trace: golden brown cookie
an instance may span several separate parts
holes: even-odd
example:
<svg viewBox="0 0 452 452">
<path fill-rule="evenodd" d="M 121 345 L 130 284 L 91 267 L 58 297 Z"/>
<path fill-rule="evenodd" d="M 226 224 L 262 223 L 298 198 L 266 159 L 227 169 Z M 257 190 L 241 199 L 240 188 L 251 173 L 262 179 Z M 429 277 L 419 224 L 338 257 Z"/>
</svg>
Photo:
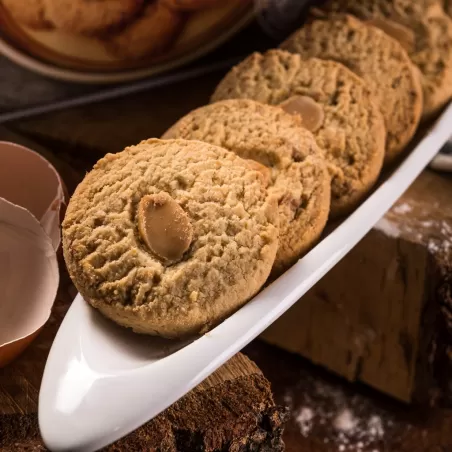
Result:
<svg viewBox="0 0 452 452">
<path fill-rule="evenodd" d="M 383 118 L 373 97 L 364 81 L 342 65 L 335 62 L 316 59 L 303 60 L 299 55 L 280 50 L 272 50 L 264 54 L 255 53 L 231 70 L 220 83 L 212 97 L 212 101 L 236 98 L 246 98 L 274 105 L 285 103 L 285 109 L 292 112 L 298 110 L 300 103 L 304 109 L 309 102 L 323 112 L 323 122 L 313 133 L 320 148 L 324 150 L 332 178 L 331 213 L 337 215 L 348 212 L 358 204 L 376 181 L 382 166 L 386 136 Z"/>
<path fill-rule="evenodd" d="M 34 29 L 45 29 L 53 27 L 45 13 L 44 0 L 1 0 L 2 3 L 11 15 L 17 22 Z"/>
<path fill-rule="evenodd" d="M 121 58 L 130 59 L 138 59 L 147 56 L 156 55 L 162 52 L 171 44 L 178 34 L 183 24 L 183 15 L 176 11 L 167 7 L 159 1 L 152 2 L 146 6 L 142 14 L 133 22 L 128 25 L 124 30 L 104 41 L 105 45 L 112 53 Z"/>
<path fill-rule="evenodd" d="M 46 17 L 59 29 L 66 32 L 78 34 L 95 34 L 108 32 L 112 28 L 117 27 L 126 23 L 139 11 L 143 4 L 143 0 L 41 0 L 44 4 Z"/>
<path fill-rule="evenodd" d="M 415 39 L 408 53 L 414 64 L 419 68 L 422 75 L 422 83 L 424 94 L 424 101 L 423 120 L 434 114 L 450 100 L 452 96 L 452 19 L 446 15 L 438 0 L 365 0 L 361 1 L 349 0 L 331 0 L 325 7 L 328 12 L 336 11 L 348 12 L 364 20 L 379 19 L 388 19 L 414 31 Z"/>
<path fill-rule="evenodd" d="M 282 44 L 281 48 L 300 55 L 304 58 L 316 57 L 340 62 L 364 79 L 378 103 L 384 118 L 387 132 L 386 153 L 386 160 L 390 161 L 402 152 L 415 134 L 422 112 L 422 88 L 415 68 L 401 44 L 378 28 L 364 23 L 350 15 L 335 14 L 327 18 L 312 21 L 296 32 Z"/>
<path fill-rule="evenodd" d="M 278 274 L 297 261 L 317 241 L 327 222 L 330 204 L 330 178 L 323 155 L 311 133 L 302 127 L 300 118 L 286 113 L 280 108 L 262 104 L 251 100 L 237 99 L 218 102 L 193 111 L 180 120 L 165 133 L 163 138 L 179 138 L 205 141 L 225 148 L 245 159 L 254 161 L 263 166 L 263 171 L 268 173 L 268 193 L 278 199 L 280 222 L 280 234 L 278 251 L 274 265 L 274 273 Z"/>
<path fill-rule="evenodd" d="M 240 157 L 222 148 L 198 141 L 152 139 L 128 148 L 116 155 L 109 154 L 100 160 L 77 188 L 69 203 L 63 224 L 63 250 L 70 276 L 84 298 L 109 318 L 140 333 L 176 337 L 208 330 L 249 300 L 264 284 L 272 268 L 278 245 L 278 214 L 276 200 L 268 196 L 260 173 L 250 168 Z"/>
</svg>

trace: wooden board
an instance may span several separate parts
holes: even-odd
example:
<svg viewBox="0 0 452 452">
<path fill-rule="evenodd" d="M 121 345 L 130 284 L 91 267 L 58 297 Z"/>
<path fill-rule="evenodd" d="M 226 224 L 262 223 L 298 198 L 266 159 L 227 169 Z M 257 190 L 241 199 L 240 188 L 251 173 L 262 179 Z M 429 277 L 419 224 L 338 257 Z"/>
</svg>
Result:
<svg viewBox="0 0 452 452">
<path fill-rule="evenodd" d="M 358 245 L 355 249 L 300 300 L 294 307 L 263 334 L 263 338 L 269 342 L 302 355 L 353 381 L 363 382 L 404 401 L 434 402 L 440 395 L 442 399 L 450 397 L 450 361 L 452 341 L 451 333 L 452 305 L 451 291 L 452 273 L 452 177 L 426 170 L 376 227 Z"/>
<path fill-rule="evenodd" d="M 281 451 L 283 446 L 281 438 L 283 426 L 286 416 L 284 409 L 275 406 L 269 384 L 256 365 L 243 355 L 238 354 L 196 388 L 159 416 L 130 435 L 111 446 L 107 450 L 163 450 L 167 451 L 212 450 L 225 450 L 238 451 L 244 448 Z M 39 435 L 37 415 L 39 388 L 48 353 L 59 326 L 76 294 L 76 290 L 69 279 L 60 252 L 60 283 L 56 301 L 50 318 L 37 338 L 18 359 L 0 370 L 0 451 L 16 451 L 45 450 Z M 79 170 L 42 146 L 0 127 L 0 140 L 11 140 L 33 148 L 47 157 L 59 170 L 71 193 L 89 165 Z M 66 155 L 67 149 L 60 147 L 59 154 Z"/>
</svg>

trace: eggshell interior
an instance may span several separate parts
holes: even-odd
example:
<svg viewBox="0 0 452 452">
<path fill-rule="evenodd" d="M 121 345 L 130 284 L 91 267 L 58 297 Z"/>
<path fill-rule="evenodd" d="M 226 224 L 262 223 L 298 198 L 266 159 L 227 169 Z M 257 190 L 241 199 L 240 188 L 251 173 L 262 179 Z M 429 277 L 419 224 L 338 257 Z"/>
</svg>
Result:
<svg viewBox="0 0 452 452">
<path fill-rule="evenodd" d="M 9 345 L 14 346 L 14 342 L 25 339 L 42 327 L 49 317 L 57 291 L 59 280 L 58 265 L 55 251 L 51 241 L 36 218 L 27 210 L 4 199 L 0 198 L 0 366 L 5 364 L 2 360 L 2 355 L 8 355 L 8 350 L 1 350 Z"/>
<path fill-rule="evenodd" d="M 60 243 L 60 220 L 59 215 L 61 206 L 64 202 L 64 197 L 61 179 L 54 167 L 38 153 L 14 143 L 0 141 L 0 196 L 14 204 L 21 206 L 30 211 L 42 225 L 46 234 L 51 238 L 55 251 Z"/>
<path fill-rule="evenodd" d="M 60 210 L 64 201 L 62 182 L 55 168 L 45 159 L 37 153 L 17 144 L 6 142 L 0 142 L 0 368 L 7 364 L 21 353 L 32 341 L 49 318 L 59 285 L 59 275 L 56 251 L 60 243 Z"/>
</svg>

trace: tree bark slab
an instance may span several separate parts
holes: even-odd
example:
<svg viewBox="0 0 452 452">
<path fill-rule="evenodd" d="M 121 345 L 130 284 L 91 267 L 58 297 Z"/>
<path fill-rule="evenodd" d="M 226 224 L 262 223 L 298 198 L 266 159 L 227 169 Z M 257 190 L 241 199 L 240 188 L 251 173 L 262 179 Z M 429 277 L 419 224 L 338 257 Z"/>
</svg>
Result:
<svg viewBox="0 0 452 452">
<path fill-rule="evenodd" d="M 215 373 L 157 417 L 126 437 L 105 449 L 109 451 L 192 451 L 196 450 L 211 451 L 283 451 L 282 432 L 287 415 L 284 410 L 274 404 L 270 385 L 257 366 L 243 354 L 237 354 Z M 37 451 L 46 450 L 40 438 L 37 419 L 38 393 L 46 358 L 55 334 L 70 303 L 71 295 L 63 295 L 64 287 L 71 287 L 66 275 L 51 317 L 34 343 L 14 362 L 0 370 L 0 451 Z"/>
<path fill-rule="evenodd" d="M 452 177 L 426 170 L 370 233 L 331 271 L 280 319 L 263 334 L 264 340 L 293 352 L 298 353 L 348 379 L 365 383 L 405 402 L 413 401 L 435 403 L 437 399 L 447 400 L 450 396 L 450 367 L 452 356 L 452 197 Z"/>
</svg>

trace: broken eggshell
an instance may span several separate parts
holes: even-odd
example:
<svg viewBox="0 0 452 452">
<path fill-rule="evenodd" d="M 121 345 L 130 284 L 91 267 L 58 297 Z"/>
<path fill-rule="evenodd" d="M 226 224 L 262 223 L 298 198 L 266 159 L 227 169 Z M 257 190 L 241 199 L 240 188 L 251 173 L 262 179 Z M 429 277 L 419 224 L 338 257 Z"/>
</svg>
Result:
<svg viewBox="0 0 452 452">
<path fill-rule="evenodd" d="M 23 146 L 13 143 L 0 141 L 0 197 L 5 199 L 30 211 L 41 224 L 47 235 L 51 238 L 54 249 L 58 249 L 61 240 L 60 227 L 60 211 L 65 201 L 64 196 L 63 184 L 57 171 L 47 160 L 37 153 Z"/>
<path fill-rule="evenodd" d="M 63 187 L 59 175 L 50 163 L 38 154 L 24 147 L 12 143 L 0 142 L 0 367 L 5 366 L 22 352 L 32 341 L 49 318 L 58 288 L 59 276 L 56 251 L 60 243 L 60 211 L 64 202 Z"/>
</svg>

